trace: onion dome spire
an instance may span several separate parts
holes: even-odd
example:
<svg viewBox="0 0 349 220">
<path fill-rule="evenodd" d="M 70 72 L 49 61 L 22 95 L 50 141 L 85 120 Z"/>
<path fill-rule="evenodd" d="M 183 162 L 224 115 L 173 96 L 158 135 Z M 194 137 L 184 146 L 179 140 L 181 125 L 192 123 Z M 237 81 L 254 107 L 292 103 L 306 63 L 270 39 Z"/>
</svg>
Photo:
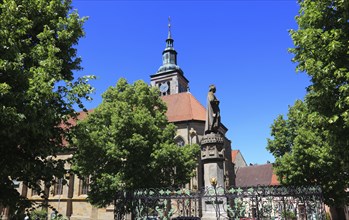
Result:
<svg viewBox="0 0 349 220">
<path fill-rule="evenodd" d="M 162 53 L 162 67 L 161 65 L 157 72 L 157 73 L 161 73 L 169 71 L 176 70 L 182 73 L 183 75 L 183 72 L 177 64 L 177 53 L 173 46 L 173 44 L 174 40 L 172 39 L 171 26 L 171 20 L 169 16 L 168 21 L 168 36 L 166 40 L 166 47 L 164 51 Z"/>
</svg>

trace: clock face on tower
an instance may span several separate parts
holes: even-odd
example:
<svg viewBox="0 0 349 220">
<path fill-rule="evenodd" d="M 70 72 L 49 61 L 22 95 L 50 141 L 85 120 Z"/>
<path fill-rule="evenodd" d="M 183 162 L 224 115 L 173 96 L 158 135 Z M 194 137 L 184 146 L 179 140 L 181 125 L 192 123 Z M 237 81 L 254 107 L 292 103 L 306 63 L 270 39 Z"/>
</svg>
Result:
<svg viewBox="0 0 349 220">
<path fill-rule="evenodd" d="M 168 91 L 169 87 L 167 83 L 166 82 L 161 84 L 159 90 L 160 88 L 160 92 L 164 93 Z"/>
</svg>

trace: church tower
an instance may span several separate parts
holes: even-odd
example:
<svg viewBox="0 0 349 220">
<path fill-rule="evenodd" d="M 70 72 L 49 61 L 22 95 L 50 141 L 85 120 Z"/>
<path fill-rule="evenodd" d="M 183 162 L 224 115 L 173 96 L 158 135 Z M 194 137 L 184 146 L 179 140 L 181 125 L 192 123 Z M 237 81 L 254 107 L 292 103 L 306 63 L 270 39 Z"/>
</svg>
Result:
<svg viewBox="0 0 349 220">
<path fill-rule="evenodd" d="M 166 47 L 162 53 L 162 64 L 156 73 L 150 76 L 151 78 L 151 86 L 157 86 L 160 90 L 162 96 L 170 95 L 189 91 L 188 90 L 188 85 L 189 81 L 186 79 L 182 70 L 177 64 L 177 53 L 173 46 L 174 39 L 173 41 L 171 34 L 171 26 L 170 19 L 169 17 L 168 32 L 168 36 L 166 40 Z"/>
</svg>

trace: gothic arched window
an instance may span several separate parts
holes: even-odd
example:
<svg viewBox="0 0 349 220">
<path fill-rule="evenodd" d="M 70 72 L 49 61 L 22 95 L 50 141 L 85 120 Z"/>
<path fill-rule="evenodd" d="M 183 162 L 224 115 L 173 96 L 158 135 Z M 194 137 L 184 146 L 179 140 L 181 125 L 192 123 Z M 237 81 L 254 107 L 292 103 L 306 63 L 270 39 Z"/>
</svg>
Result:
<svg viewBox="0 0 349 220">
<path fill-rule="evenodd" d="M 184 139 L 180 136 L 179 136 L 175 138 L 175 143 L 179 146 L 181 147 L 185 145 L 185 143 Z"/>
</svg>

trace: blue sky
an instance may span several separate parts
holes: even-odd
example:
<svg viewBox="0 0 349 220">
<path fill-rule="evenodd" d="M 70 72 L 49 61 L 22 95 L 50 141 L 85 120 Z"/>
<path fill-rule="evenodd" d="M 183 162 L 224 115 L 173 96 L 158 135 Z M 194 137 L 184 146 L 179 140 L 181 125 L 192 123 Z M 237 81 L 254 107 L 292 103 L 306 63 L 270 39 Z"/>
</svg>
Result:
<svg viewBox="0 0 349 220">
<path fill-rule="evenodd" d="M 77 73 L 77 75 L 95 74 L 98 78 L 92 83 L 96 90 L 93 101 L 86 104 L 87 108 L 95 108 L 101 101 L 101 94 L 110 86 L 114 86 L 119 78 L 124 77 L 131 83 L 139 79 L 150 82 L 150 75 L 154 74 L 162 63 L 161 54 L 166 45 L 168 16 L 171 16 L 172 34 L 175 49 L 178 53 L 178 63 L 189 81 L 190 91 L 204 106 L 209 84 L 215 84 L 217 88 L 216 96 L 220 101 L 222 121 L 229 130 L 227 136 L 232 142 L 232 148 L 240 150 L 248 163 L 264 164 L 267 160 L 274 161 L 273 156 L 266 151 L 267 139 L 270 135 L 270 127 L 277 115 L 287 113 L 288 107 L 298 99 L 303 99 L 310 79 L 303 73 L 295 73 L 295 65 L 291 61 L 293 55 L 288 53 L 287 49 L 294 46 L 287 30 L 297 28 L 295 20 L 299 8 L 295 0 L 245 1 L 226 0 L 222 1 L 186 1 L 182 0 L 160 1 L 74 0 L 73 5 L 81 16 L 90 16 L 85 25 L 86 37 L 80 40 L 78 47 L 78 55 L 82 57 L 84 70 Z"/>
</svg>

